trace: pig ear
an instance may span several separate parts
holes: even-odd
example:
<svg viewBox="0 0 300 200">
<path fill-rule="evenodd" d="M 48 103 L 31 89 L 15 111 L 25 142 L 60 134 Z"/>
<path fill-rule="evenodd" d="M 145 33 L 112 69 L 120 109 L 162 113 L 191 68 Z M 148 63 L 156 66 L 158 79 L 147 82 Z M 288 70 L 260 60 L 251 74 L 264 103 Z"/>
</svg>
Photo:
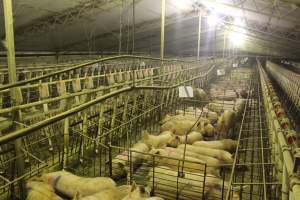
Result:
<svg viewBox="0 0 300 200">
<path fill-rule="evenodd" d="M 131 186 L 131 192 L 133 192 L 137 187 L 136 183 L 135 182 L 134 180 Z"/>
</svg>

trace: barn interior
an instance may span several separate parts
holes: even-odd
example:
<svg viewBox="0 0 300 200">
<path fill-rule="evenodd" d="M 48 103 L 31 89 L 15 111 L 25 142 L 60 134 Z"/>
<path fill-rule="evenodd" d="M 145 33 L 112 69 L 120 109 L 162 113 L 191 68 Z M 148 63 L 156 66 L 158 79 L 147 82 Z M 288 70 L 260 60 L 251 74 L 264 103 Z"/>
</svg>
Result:
<svg viewBox="0 0 300 200">
<path fill-rule="evenodd" d="M 300 2 L 296 0 L 52 0 L 1 0 L 0 6 L 0 200 L 163 200 L 217 200 L 300 200 L 300 155 L 299 144 L 300 120 Z"/>
</svg>

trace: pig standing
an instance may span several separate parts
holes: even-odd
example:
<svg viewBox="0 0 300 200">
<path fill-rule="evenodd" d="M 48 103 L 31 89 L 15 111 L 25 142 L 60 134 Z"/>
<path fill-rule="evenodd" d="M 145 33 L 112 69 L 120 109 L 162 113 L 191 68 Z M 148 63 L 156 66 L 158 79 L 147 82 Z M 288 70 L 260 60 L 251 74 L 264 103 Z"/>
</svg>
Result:
<svg viewBox="0 0 300 200">
<path fill-rule="evenodd" d="M 115 188 L 116 184 L 111 178 L 105 177 L 93 177 L 95 178 L 83 177 L 77 176 L 71 173 L 64 171 L 56 171 L 58 172 L 53 172 L 44 174 L 41 176 L 41 180 L 48 183 L 53 188 L 63 194 L 73 199 L 77 192 L 78 192 L 83 196 L 87 196 L 106 189 Z"/>
<path fill-rule="evenodd" d="M 26 200 L 63 200 L 62 198 L 57 195 L 52 187 L 48 184 L 44 182 L 34 181 L 28 181 L 26 184 L 26 188 L 28 192 L 28 194 Z"/>
<path fill-rule="evenodd" d="M 230 110 L 225 110 L 223 114 L 219 117 L 217 124 L 217 130 L 220 135 L 220 138 L 228 138 L 229 136 L 229 130 L 233 128 L 235 124 L 236 120 L 236 113 L 234 111 Z"/>
<path fill-rule="evenodd" d="M 232 153 L 236 150 L 238 142 L 236 140 L 228 139 L 223 139 L 225 140 L 209 141 L 197 141 L 193 143 L 193 146 L 205 147 L 208 148 L 224 150 Z"/>
</svg>

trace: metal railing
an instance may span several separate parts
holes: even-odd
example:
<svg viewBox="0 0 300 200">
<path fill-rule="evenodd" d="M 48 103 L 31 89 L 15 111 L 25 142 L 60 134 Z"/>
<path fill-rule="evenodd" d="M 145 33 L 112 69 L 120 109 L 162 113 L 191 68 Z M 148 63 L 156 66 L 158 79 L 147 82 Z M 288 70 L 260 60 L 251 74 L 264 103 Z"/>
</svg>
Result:
<svg viewBox="0 0 300 200">
<path fill-rule="evenodd" d="M 0 193 L 12 197 L 20 194 L 8 192 L 22 189 L 22 183 L 45 167 L 58 168 L 71 168 L 75 165 L 78 172 L 93 174 L 95 176 L 108 175 L 106 162 L 111 160 L 111 154 L 108 147 L 121 141 L 120 137 L 138 137 L 137 131 L 151 122 L 158 121 L 164 109 L 169 107 L 177 101 L 177 86 L 184 84 L 192 84 L 199 87 L 203 87 L 209 83 L 214 76 L 216 66 L 210 63 L 210 70 L 200 75 L 194 74 L 189 74 L 183 79 L 175 80 L 176 84 L 169 84 L 162 82 L 162 84 L 157 86 L 149 86 L 137 85 L 135 81 L 132 85 L 117 89 L 78 106 L 67 111 L 36 123 L 28 127 L 19 126 L 19 130 L 0 137 L 0 146 L 2 153 L 0 156 L 1 161 L 0 172 L 1 185 L 0 188 Z M 9 167 L 20 161 L 23 162 L 23 170 L 17 174 Z M 15 144 L 18 140 L 22 143 L 21 148 L 15 150 Z M 130 133 L 131 130 L 135 130 L 135 134 Z M 90 160 L 90 156 L 94 156 L 95 159 Z M 19 151 L 18 156 L 15 156 L 17 150 Z M 9 87 L 15 87 L 14 84 Z"/>
</svg>

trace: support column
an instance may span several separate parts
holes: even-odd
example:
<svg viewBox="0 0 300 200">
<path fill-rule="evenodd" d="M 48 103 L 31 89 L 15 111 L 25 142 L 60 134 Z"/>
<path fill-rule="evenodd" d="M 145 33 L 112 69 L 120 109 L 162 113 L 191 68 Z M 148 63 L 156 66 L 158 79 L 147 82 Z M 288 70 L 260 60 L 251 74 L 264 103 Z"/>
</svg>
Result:
<svg viewBox="0 0 300 200">
<path fill-rule="evenodd" d="M 16 71 L 15 51 L 14 40 L 13 15 L 12 10 L 12 0 L 3 0 L 4 13 L 5 29 L 5 34 L 6 38 L 5 41 L 5 45 L 7 52 L 7 61 L 8 67 L 9 83 L 11 84 L 17 82 Z M 22 156 L 22 143 L 21 139 L 17 139 L 14 144 L 16 155 L 16 160 L 15 164 L 16 168 L 16 176 L 18 176 L 23 175 L 24 171 L 24 160 Z M 20 180 L 19 182 L 20 194 L 21 199 L 25 199 L 24 180 Z M 15 88 L 11 88 L 10 91 L 11 102 L 14 107 L 16 104 L 16 92 Z M 17 110 L 12 113 L 12 121 L 18 121 L 19 118 Z M 18 126 L 14 125 L 13 129 L 18 129 Z"/>
<path fill-rule="evenodd" d="M 199 10 L 199 15 L 198 30 L 198 41 L 197 56 L 197 60 L 199 60 L 200 56 L 200 50 L 201 36 L 201 29 L 202 15 L 201 10 Z"/>
<path fill-rule="evenodd" d="M 165 28 L 165 4 L 166 4 L 165 0 L 162 0 L 161 9 L 161 44 L 160 55 L 161 59 L 164 59 L 164 44 Z"/>
<path fill-rule="evenodd" d="M 133 0 L 132 4 L 133 8 L 133 21 L 132 36 L 132 54 L 134 54 L 135 48 L 135 0 Z"/>
</svg>

